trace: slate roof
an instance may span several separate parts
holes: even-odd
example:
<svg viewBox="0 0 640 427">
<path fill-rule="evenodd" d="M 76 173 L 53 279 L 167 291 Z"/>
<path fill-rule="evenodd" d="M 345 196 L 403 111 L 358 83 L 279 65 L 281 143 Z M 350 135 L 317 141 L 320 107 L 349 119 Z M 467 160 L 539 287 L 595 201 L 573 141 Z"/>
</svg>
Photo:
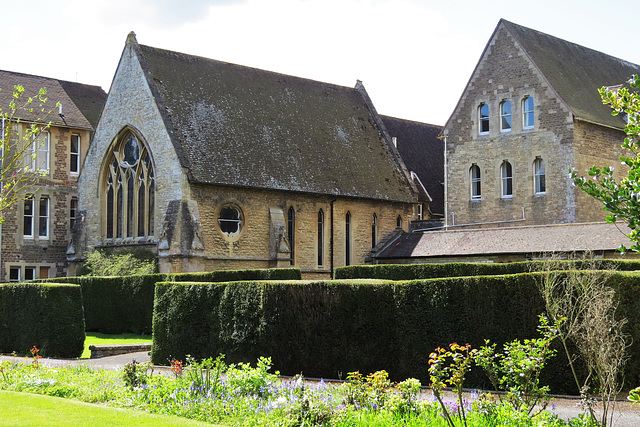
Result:
<svg viewBox="0 0 640 427">
<path fill-rule="evenodd" d="M 440 126 L 380 115 L 390 136 L 396 138 L 397 148 L 408 170 L 417 174 L 432 200 L 430 208 L 433 213 L 444 214 L 444 142 L 437 138 L 443 128 Z"/>
<path fill-rule="evenodd" d="M 603 105 L 597 90 L 604 86 L 615 86 L 627 82 L 632 75 L 640 73 L 640 66 L 606 54 L 505 20 L 501 20 L 498 26 L 503 25 L 514 37 L 560 97 L 571 110 L 576 118 L 616 128 L 624 128 L 624 123 L 620 116 L 611 116 L 611 107 Z"/>
<path fill-rule="evenodd" d="M 136 51 L 182 165 L 188 168 L 190 182 L 292 191 L 308 193 L 399 201 L 413 201 L 414 197 L 400 163 L 394 159 L 393 153 L 376 122 L 376 113 L 361 90 L 281 74 L 142 45 L 130 36 L 128 42 Z"/>
<path fill-rule="evenodd" d="M 35 101 L 31 104 L 34 108 L 33 114 L 24 109 L 17 113 L 17 118 L 26 121 L 34 121 L 38 119 L 45 122 L 51 121 L 52 125 L 80 129 L 94 130 L 97 125 L 99 115 L 108 95 L 100 87 L 64 81 L 51 78 L 0 70 L 0 107 L 6 112 L 12 99 L 14 86 L 21 85 L 25 88 L 24 96 L 20 99 L 25 103 L 29 96 L 34 97 L 42 87 L 47 90 L 46 96 L 47 100 L 44 106 L 46 117 L 39 110 L 39 102 Z M 62 106 L 64 121 L 60 117 L 56 105 L 59 101 Z"/>
<path fill-rule="evenodd" d="M 630 242 L 625 233 L 629 233 L 629 229 L 619 224 L 595 223 L 564 224 L 461 230 L 454 230 L 410 233 L 404 234 L 375 257 L 382 259 L 394 259 L 507 254 L 531 254 L 553 252 L 561 252 L 615 250 L 622 245 L 629 247 Z"/>
</svg>

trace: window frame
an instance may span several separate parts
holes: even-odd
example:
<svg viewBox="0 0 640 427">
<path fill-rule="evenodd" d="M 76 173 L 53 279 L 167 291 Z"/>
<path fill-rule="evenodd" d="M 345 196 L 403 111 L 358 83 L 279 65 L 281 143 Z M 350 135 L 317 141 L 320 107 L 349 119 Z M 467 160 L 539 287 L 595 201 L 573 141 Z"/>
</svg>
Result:
<svg viewBox="0 0 640 427">
<path fill-rule="evenodd" d="M 501 195 L 503 199 L 513 199 L 513 168 L 510 162 L 506 160 L 504 160 L 501 165 L 500 169 L 501 177 Z"/>
<path fill-rule="evenodd" d="M 50 224 L 50 207 L 51 205 L 49 196 L 42 196 L 39 198 L 38 209 L 38 238 L 45 240 L 49 238 Z M 45 209 L 43 214 L 43 202 L 45 202 Z"/>
<path fill-rule="evenodd" d="M 478 201 L 482 200 L 481 172 L 480 167 L 476 164 L 472 164 L 469 170 L 470 188 L 470 196 L 472 201 Z"/>
<path fill-rule="evenodd" d="M 318 267 L 324 267 L 324 222 L 325 224 L 323 208 L 318 211 L 317 232 L 317 263 Z"/>
<path fill-rule="evenodd" d="M 500 104 L 500 131 L 503 133 L 511 132 L 512 128 L 512 113 L 511 102 L 508 100 L 503 100 Z M 505 112 L 505 106 L 508 106 L 508 112 Z M 504 127 L 506 120 L 508 123 L 508 127 Z"/>
<path fill-rule="evenodd" d="M 69 160 L 69 170 L 70 174 L 74 176 L 80 174 L 80 168 L 81 146 L 81 136 L 78 134 L 71 134 L 69 151 L 70 155 Z M 77 139 L 76 144 L 75 151 L 74 148 L 74 137 Z"/>
<path fill-rule="evenodd" d="M 34 239 L 34 226 L 35 212 L 34 207 L 35 203 L 35 199 L 33 193 L 24 198 L 23 205 L 22 218 L 23 234 L 23 238 L 28 239 Z M 26 233 L 27 228 L 27 219 L 28 221 L 30 233 Z M 29 209 L 30 213 L 27 213 L 27 204 L 30 205 Z"/>
<path fill-rule="evenodd" d="M 29 149 L 29 166 L 31 170 L 47 175 L 50 173 L 50 132 L 46 130 L 41 130 L 34 136 Z M 43 168 L 39 167 L 42 165 L 46 166 Z M 45 137 L 44 140 L 41 138 Z"/>
<path fill-rule="evenodd" d="M 490 132 L 490 111 L 488 103 L 481 102 L 478 107 L 478 135 L 488 135 Z M 486 115 L 483 114 L 483 110 L 486 106 Z M 483 130 L 485 126 L 486 124 L 486 130 Z"/>
<path fill-rule="evenodd" d="M 523 130 L 534 129 L 535 127 L 535 102 L 533 96 L 528 95 L 523 98 L 522 102 L 523 122 L 522 121 Z M 529 110 L 528 107 L 529 99 L 531 103 Z"/>
<path fill-rule="evenodd" d="M 352 249 L 352 241 L 351 243 L 352 235 L 352 216 L 350 212 L 351 211 L 347 211 L 345 218 L 345 265 L 347 266 L 351 265 L 352 259 L 351 253 Z"/>
<path fill-rule="evenodd" d="M 239 236 L 243 230 L 244 220 L 242 209 L 235 204 L 231 203 L 228 203 L 221 206 L 219 211 L 217 215 L 217 219 L 219 231 L 227 238 L 234 238 Z M 235 224 L 235 231 L 226 231 L 226 224 Z M 237 214 L 232 216 L 234 217 L 223 215 L 225 211 L 233 211 Z"/>
<path fill-rule="evenodd" d="M 103 162 L 101 184 L 102 188 L 100 192 L 102 199 L 101 206 L 103 238 L 109 241 L 116 239 L 146 240 L 155 235 L 155 193 L 156 189 L 155 166 L 152 154 L 146 142 L 139 133 L 135 132 L 130 128 L 124 128 L 118 134 L 109 148 Z"/>
<path fill-rule="evenodd" d="M 76 197 L 71 197 L 69 207 L 70 229 L 71 230 L 73 230 L 77 216 L 78 206 L 78 198 Z"/>
<path fill-rule="evenodd" d="M 375 248 L 378 242 L 378 221 L 377 214 L 373 213 L 372 217 L 371 230 L 371 240 L 372 238 L 371 245 L 372 243 L 371 249 Z"/>
<path fill-rule="evenodd" d="M 546 195 L 546 168 L 544 160 L 540 157 L 536 157 L 533 164 L 534 176 L 534 195 Z"/>
<path fill-rule="evenodd" d="M 289 241 L 290 251 L 290 265 L 293 266 L 295 265 L 295 221 L 295 209 L 291 205 L 288 210 L 287 217 L 287 236 Z"/>
</svg>

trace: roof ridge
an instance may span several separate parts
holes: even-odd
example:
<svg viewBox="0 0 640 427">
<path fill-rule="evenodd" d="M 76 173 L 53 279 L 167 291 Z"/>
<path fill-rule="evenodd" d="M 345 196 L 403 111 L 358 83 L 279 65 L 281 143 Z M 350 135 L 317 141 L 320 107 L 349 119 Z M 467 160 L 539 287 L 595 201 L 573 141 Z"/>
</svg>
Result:
<svg viewBox="0 0 640 427">
<path fill-rule="evenodd" d="M 138 44 L 138 46 L 144 49 L 150 49 L 161 53 L 179 55 L 179 56 L 195 58 L 205 61 L 236 67 L 240 67 L 268 74 L 290 78 L 331 86 L 338 88 L 350 90 L 356 90 L 355 85 L 352 87 L 329 82 L 284 73 L 246 65 L 226 61 L 193 54 L 160 48 L 142 44 Z"/>
</svg>

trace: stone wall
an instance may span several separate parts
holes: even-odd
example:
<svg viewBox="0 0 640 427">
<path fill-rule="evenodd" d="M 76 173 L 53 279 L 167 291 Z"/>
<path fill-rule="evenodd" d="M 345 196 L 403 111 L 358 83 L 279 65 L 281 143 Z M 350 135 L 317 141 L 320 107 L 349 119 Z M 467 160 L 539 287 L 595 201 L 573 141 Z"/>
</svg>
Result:
<svg viewBox="0 0 640 427">
<path fill-rule="evenodd" d="M 149 148 L 156 176 L 154 223 L 155 228 L 154 235 L 155 240 L 161 234 L 166 210 L 171 200 L 181 200 L 188 196 L 188 188 L 187 179 L 179 162 L 176 152 L 164 126 L 163 120 L 133 49 L 127 45 L 123 54 L 96 132 L 85 161 L 84 170 L 80 178 L 80 209 L 84 216 L 84 229 L 78 232 L 74 258 L 80 259 L 87 248 L 102 244 L 105 234 L 102 214 L 104 199 L 101 189 L 101 180 L 104 174 L 103 162 L 118 133 L 126 128 L 134 130 Z"/>
<path fill-rule="evenodd" d="M 376 213 L 378 225 L 378 242 L 395 230 L 398 216 L 402 216 L 403 229 L 408 230 L 408 222 L 416 218 L 412 204 L 367 200 L 337 198 L 328 196 L 300 194 L 291 192 L 198 185 L 192 187 L 191 193 L 197 208 L 199 225 L 203 246 L 203 250 L 188 256 L 178 254 L 164 257 L 161 251 L 160 262 L 161 272 L 199 271 L 203 270 L 284 267 L 291 266 L 287 243 L 282 243 L 282 237 L 286 237 L 288 210 L 293 207 L 295 214 L 294 266 L 301 269 L 305 278 L 329 278 L 331 270 L 331 216 L 333 200 L 333 267 L 344 266 L 346 258 L 345 229 L 345 220 L 347 212 L 351 213 L 352 222 L 351 259 L 352 264 L 363 264 L 372 247 L 372 217 Z M 241 231 L 236 235 L 230 236 L 222 232 L 218 220 L 221 208 L 230 205 L 240 208 L 242 215 Z M 318 264 L 318 212 L 322 209 L 324 215 L 322 264 Z M 282 213 L 279 217 L 283 227 L 274 227 L 274 215 L 276 211 Z M 273 236 L 274 230 L 280 230 L 280 236 Z"/>
<path fill-rule="evenodd" d="M 574 127 L 572 114 L 561 102 L 509 33 L 501 25 L 487 47 L 468 86 L 444 131 L 446 137 L 448 225 L 493 222 L 490 226 L 547 224 L 577 221 L 575 193 L 567 170 L 574 165 L 573 131 Z M 534 162 L 537 157 L 544 160 L 546 172 L 546 193 L 534 194 Z M 502 197 L 501 164 L 507 160 L 513 167 L 513 197 Z M 469 168 L 474 164 L 480 167 L 482 195 L 481 200 L 471 200 Z M 534 127 L 528 129 L 523 126 L 523 99 L 529 96 L 534 98 Z M 510 100 L 512 126 L 510 131 L 500 131 L 500 103 Z M 490 129 L 488 134 L 479 134 L 479 106 L 483 103 L 488 104 L 490 112 Z"/>
<path fill-rule="evenodd" d="M 0 268 L 2 281 L 9 281 L 10 269 L 20 269 L 20 279 L 25 279 L 25 268 L 33 269 L 35 278 L 67 276 L 66 252 L 71 234 L 70 211 L 72 198 L 78 198 L 78 174 L 70 172 L 70 153 L 71 135 L 80 135 L 80 165 L 88 148 L 90 139 L 90 131 L 82 129 L 71 129 L 52 126 L 48 129 L 50 136 L 50 149 L 49 153 L 50 173 L 38 180 L 36 185 L 26 190 L 23 194 L 35 194 L 33 226 L 33 237 L 24 237 L 24 201 L 18 201 L 11 210 L 5 212 L 5 221 L 2 227 L 1 263 Z M 49 198 L 49 222 L 48 237 L 44 238 L 38 236 L 38 224 L 39 216 L 38 201 L 43 197 Z"/>
</svg>

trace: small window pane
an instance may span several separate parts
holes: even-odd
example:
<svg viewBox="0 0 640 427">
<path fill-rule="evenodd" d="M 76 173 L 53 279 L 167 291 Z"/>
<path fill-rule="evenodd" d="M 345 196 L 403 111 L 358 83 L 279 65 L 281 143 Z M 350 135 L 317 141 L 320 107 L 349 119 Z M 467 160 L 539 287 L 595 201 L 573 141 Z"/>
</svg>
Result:
<svg viewBox="0 0 640 427">
<path fill-rule="evenodd" d="M 489 108 L 487 104 L 481 104 L 479 110 L 479 118 L 480 126 L 479 130 L 481 134 L 488 133 L 489 131 Z"/>
<path fill-rule="evenodd" d="M 70 152 L 70 173 L 79 173 L 80 148 L 80 135 L 71 135 Z"/>
<path fill-rule="evenodd" d="M 512 183 L 513 179 L 512 172 L 512 165 L 508 162 L 504 162 L 502 165 L 502 197 L 511 197 L 513 194 Z"/>
<path fill-rule="evenodd" d="M 471 199 L 481 199 L 481 180 L 480 169 L 477 165 L 473 165 L 470 170 L 471 192 Z"/>
<path fill-rule="evenodd" d="M 48 237 L 49 213 L 49 199 L 45 197 L 40 199 L 39 208 L 39 237 Z"/>
<path fill-rule="evenodd" d="M 501 118 L 501 131 L 507 131 L 511 130 L 511 108 L 510 101 L 504 101 L 501 105 L 501 112 L 500 110 Z"/>
<path fill-rule="evenodd" d="M 533 97 L 526 97 L 523 101 L 523 128 L 534 128 L 534 102 Z"/>
<path fill-rule="evenodd" d="M 23 224 L 23 234 L 26 236 L 33 236 L 33 198 L 29 198 L 24 201 Z"/>
</svg>

